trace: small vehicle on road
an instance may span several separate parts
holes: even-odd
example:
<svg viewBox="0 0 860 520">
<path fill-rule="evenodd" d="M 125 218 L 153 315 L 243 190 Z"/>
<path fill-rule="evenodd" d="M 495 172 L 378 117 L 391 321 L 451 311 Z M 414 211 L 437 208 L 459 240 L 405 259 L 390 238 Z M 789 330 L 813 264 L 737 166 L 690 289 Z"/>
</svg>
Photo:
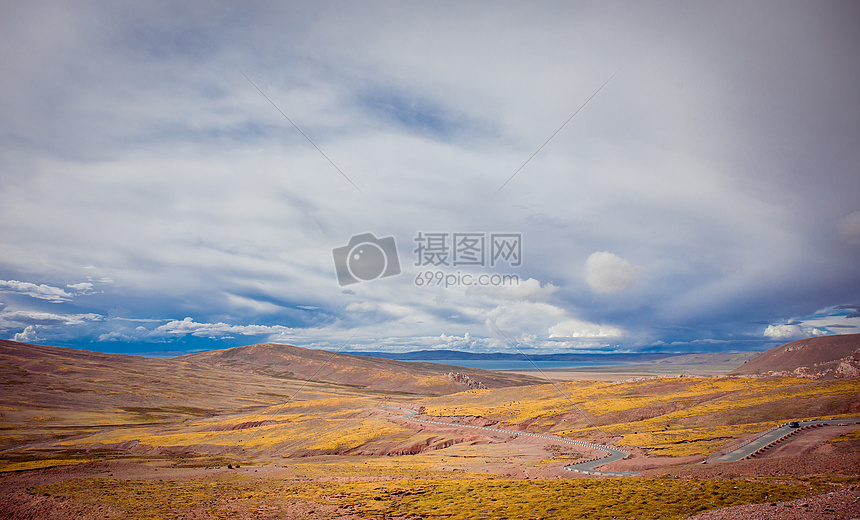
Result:
<svg viewBox="0 0 860 520">
<path fill-rule="evenodd" d="M 789 423 L 789 427 L 792 428 L 799 428 L 800 426 L 798 422 L 797 421 L 793 421 Z"/>
</svg>

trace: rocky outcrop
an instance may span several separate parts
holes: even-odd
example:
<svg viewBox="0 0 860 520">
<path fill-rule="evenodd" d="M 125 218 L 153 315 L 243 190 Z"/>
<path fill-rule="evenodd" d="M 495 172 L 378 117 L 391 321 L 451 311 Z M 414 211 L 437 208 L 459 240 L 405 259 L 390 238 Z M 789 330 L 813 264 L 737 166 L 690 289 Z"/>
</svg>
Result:
<svg viewBox="0 0 860 520">
<path fill-rule="evenodd" d="M 731 373 L 731 375 L 770 376 L 785 376 L 812 379 L 835 379 L 860 377 L 860 334 L 845 334 L 804 339 L 773 348 L 753 358 Z"/>
<path fill-rule="evenodd" d="M 755 374 L 761 376 L 778 376 L 797 377 L 816 380 L 819 379 L 832 379 L 853 378 L 860 377 L 860 353 L 836 360 L 822 363 L 816 363 L 811 366 L 804 366 L 798 367 L 793 370 L 771 371 Z"/>
<path fill-rule="evenodd" d="M 486 385 L 481 382 L 473 380 L 472 378 L 467 375 L 458 373 L 449 372 L 446 376 L 456 382 L 465 386 L 470 389 L 487 389 Z"/>
<path fill-rule="evenodd" d="M 851 356 L 850 358 L 846 358 L 840 362 L 836 369 L 835 368 L 836 377 L 845 377 L 847 378 L 860 377 L 860 363 L 859 365 L 857 356 Z"/>
</svg>

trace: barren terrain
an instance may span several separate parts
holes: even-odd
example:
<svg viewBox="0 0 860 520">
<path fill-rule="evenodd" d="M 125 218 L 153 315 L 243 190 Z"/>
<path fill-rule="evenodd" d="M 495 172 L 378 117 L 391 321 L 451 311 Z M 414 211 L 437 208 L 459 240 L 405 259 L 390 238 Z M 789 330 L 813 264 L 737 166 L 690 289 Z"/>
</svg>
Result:
<svg viewBox="0 0 860 520">
<path fill-rule="evenodd" d="M 845 334 L 803 339 L 770 349 L 731 372 L 734 375 L 787 375 L 817 379 L 824 378 L 830 379 L 860 376 L 860 334 Z"/>
</svg>

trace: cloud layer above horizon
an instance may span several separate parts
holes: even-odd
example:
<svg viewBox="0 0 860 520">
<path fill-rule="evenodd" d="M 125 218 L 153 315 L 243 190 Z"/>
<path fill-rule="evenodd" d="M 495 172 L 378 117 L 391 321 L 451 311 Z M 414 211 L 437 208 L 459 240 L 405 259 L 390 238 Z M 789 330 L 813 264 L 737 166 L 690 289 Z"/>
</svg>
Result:
<svg viewBox="0 0 860 520">
<path fill-rule="evenodd" d="M 45 2 L 5 6 L 0 32 L 0 338 L 101 350 L 160 354 L 271 341 L 328 349 L 384 351 L 441 348 L 481 351 L 662 350 L 756 350 L 813 335 L 860 332 L 860 65 L 857 2 L 547 2 L 543 3 L 235 2 Z M 367 232 L 395 240 L 365 247 L 363 271 L 348 261 L 337 272 L 332 251 Z M 400 270 L 375 273 L 379 254 Z"/>
</svg>

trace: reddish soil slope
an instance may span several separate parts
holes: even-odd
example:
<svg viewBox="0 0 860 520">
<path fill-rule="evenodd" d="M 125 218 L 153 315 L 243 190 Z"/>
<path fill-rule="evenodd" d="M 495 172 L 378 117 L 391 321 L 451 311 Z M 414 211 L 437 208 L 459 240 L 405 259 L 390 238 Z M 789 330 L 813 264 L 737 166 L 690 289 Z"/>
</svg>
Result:
<svg viewBox="0 0 860 520">
<path fill-rule="evenodd" d="M 860 376 L 860 334 L 846 334 L 803 339 L 774 348 L 760 354 L 732 372 L 731 375 L 790 375 L 818 379 L 822 378 L 829 379 Z"/>
</svg>

